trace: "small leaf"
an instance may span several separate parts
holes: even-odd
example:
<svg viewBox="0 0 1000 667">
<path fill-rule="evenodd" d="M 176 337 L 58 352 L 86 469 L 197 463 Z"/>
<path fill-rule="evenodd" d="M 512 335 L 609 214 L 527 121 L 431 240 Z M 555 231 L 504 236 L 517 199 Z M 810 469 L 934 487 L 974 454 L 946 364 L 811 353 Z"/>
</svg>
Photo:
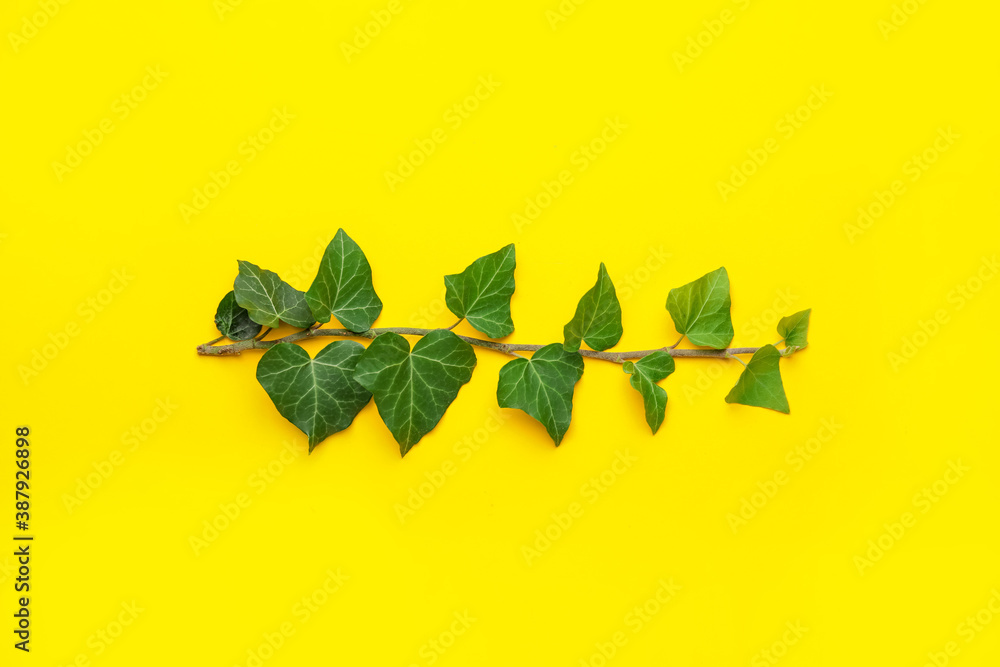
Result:
<svg viewBox="0 0 1000 667">
<path fill-rule="evenodd" d="M 789 408 L 779 370 L 780 353 L 775 346 L 769 344 L 760 348 L 753 356 L 736 384 L 726 397 L 726 402 L 767 408 L 788 414 Z"/>
<path fill-rule="evenodd" d="M 581 340 L 586 342 L 592 349 L 600 351 L 612 347 L 618 343 L 623 333 L 621 317 L 621 309 L 614 286 L 607 272 L 605 265 L 601 263 L 596 284 L 579 301 L 574 317 L 564 328 L 564 349 L 568 352 L 576 352 L 580 349 Z"/>
<path fill-rule="evenodd" d="M 733 339 L 734 333 L 730 312 L 731 305 L 729 276 L 727 270 L 723 267 L 681 287 L 671 289 L 668 295 L 666 306 L 674 322 L 676 330 L 687 337 L 694 345 L 705 346 L 720 349 L 726 348 Z"/>
<path fill-rule="evenodd" d="M 538 349 L 530 359 L 525 358 L 515 359 L 502 367 L 499 376 L 497 395 L 499 407 L 521 409 L 543 425 L 557 447 L 571 424 L 572 402 L 575 385 L 583 375 L 584 361 L 578 352 L 568 352 L 557 342 Z"/>
<path fill-rule="evenodd" d="M 234 291 L 229 291 L 220 302 L 215 317 L 215 324 L 222 335 L 234 341 L 248 340 L 259 334 L 262 328 L 260 324 L 253 322 L 250 318 L 247 310 L 236 304 Z"/>
<path fill-rule="evenodd" d="M 355 332 L 361 332 L 369 330 L 382 311 L 382 303 L 374 290 L 370 265 L 362 249 L 340 228 L 325 250 L 317 275 L 304 297 L 315 321 L 325 323 L 330 321 L 332 313 L 345 328 Z"/>
<path fill-rule="evenodd" d="M 804 348 L 809 344 L 807 340 L 811 309 L 807 309 L 783 318 L 779 321 L 777 330 L 784 340 L 786 348 L 795 348 L 795 350 Z"/>
<path fill-rule="evenodd" d="M 280 343 L 267 350 L 257 365 L 256 378 L 270 397 L 281 415 L 294 424 L 308 436 L 310 452 L 327 437 L 349 427 L 358 413 L 371 400 L 371 394 L 353 379 L 355 367 L 365 349 L 362 345 L 353 341 L 336 341 L 325 347 L 312 360 L 303 348 L 289 343 Z"/>
<path fill-rule="evenodd" d="M 627 373 L 631 374 L 630 381 L 631 386 L 641 394 L 644 403 L 646 420 L 651 429 L 652 433 L 656 434 L 664 419 L 667 400 L 667 392 L 656 383 L 673 373 L 675 369 L 674 359 L 668 352 L 661 350 L 647 355 L 635 363 L 627 362 L 623 365 L 623 370 Z"/>
<path fill-rule="evenodd" d="M 401 455 L 405 455 L 420 439 L 435 427 L 457 395 L 462 385 L 469 381 L 477 361 L 471 346 L 450 331 L 437 329 L 422 337 L 414 346 L 412 352 L 406 339 L 395 333 L 381 334 L 371 343 L 359 362 L 354 377 L 359 383 L 374 394 L 379 414 L 400 446 Z"/>
<path fill-rule="evenodd" d="M 477 259 L 461 273 L 445 276 L 447 306 L 457 317 L 466 319 L 474 328 L 491 338 L 502 338 L 515 331 L 510 310 L 510 301 L 515 289 L 514 273 L 515 265 L 515 245 L 510 244 L 496 252 Z"/>
<path fill-rule="evenodd" d="M 263 269 L 249 262 L 238 261 L 239 273 L 234 283 L 235 298 L 239 306 L 245 308 L 254 322 L 273 328 L 279 327 L 281 320 L 296 327 L 307 328 L 315 322 L 311 314 L 303 294 L 280 279 L 276 273 Z"/>
</svg>

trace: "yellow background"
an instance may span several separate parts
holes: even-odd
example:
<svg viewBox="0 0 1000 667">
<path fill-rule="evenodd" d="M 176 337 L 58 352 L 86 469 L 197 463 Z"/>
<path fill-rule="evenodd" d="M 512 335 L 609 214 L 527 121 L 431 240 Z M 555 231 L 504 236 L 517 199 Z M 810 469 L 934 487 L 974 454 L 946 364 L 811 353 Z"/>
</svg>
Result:
<svg viewBox="0 0 1000 667">
<path fill-rule="evenodd" d="M 2 387 L 5 487 L 13 484 L 13 427 L 32 428 L 33 650 L 28 657 L 12 648 L 12 556 L 1 556 L 3 664 L 242 665 L 286 622 L 295 630 L 265 665 L 601 665 L 600 645 L 625 636 L 608 665 L 771 665 L 759 651 L 775 650 L 782 665 L 921 665 L 955 641 L 954 665 L 994 665 L 1000 657 L 1000 618 L 965 640 L 958 625 L 985 607 L 1000 584 L 995 340 L 998 281 L 986 281 L 959 309 L 956 295 L 998 250 L 997 6 L 982 2 L 914 2 L 892 32 L 893 2 L 585 2 L 552 27 L 557 0 L 512 3 L 402 2 L 388 24 L 348 61 L 343 49 L 388 2 L 319 3 L 246 0 L 224 12 L 210 0 L 150 3 L 71 0 L 42 22 L 39 3 L 15 0 L 0 9 L 4 145 L 0 179 L 0 267 L 6 323 Z M 736 346 L 774 342 L 774 317 L 812 306 L 811 346 L 781 366 L 792 415 L 723 403 L 741 368 L 735 363 L 682 359 L 664 386 L 670 395 L 666 423 L 654 438 L 643 421 L 640 399 L 617 366 L 591 360 L 576 392 L 573 425 L 557 450 L 540 425 L 515 410 L 487 438 L 503 356 L 478 349 L 479 367 L 439 425 L 404 460 L 370 404 L 351 427 L 305 457 L 305 436 L 279 416 L 253 377 L 258 353 L 230 359 L 198 358 L 193 348 L 217 335 L 211 319 L 242 258 L 278 272 L 300 290 L 307 288 L 322 248 L 341 225 L 362 246 L 373 266 L 384 326 L 448 326 L 441 277 L 510 242 L 517 243 L 516 342 L 555 342 L 603 260 L 624 299 L 624 350 L 670 344 L 677 337 L 663 305 L 668 291 L 724 264 L 731 275 Z M 242 169 L 204 210 L 186 221 L 179 208 L 233 159 Z M 393 191 L 384 175 L 440 127 L 447 139 Z M 512 219 L 564 169 L 575 179 L 531 224 L 518 229 Z M 770 138 L 779 148 L 724 202 L 717 185 Z M 522 550 L 576 501 L 584 511 L 530 566 Z M 114 129 L 61 181 L 53 166 L 107 118 Z M 788 479 L 736 533 L 727 518 L 780 470 Z M 916 522 L 863 574 L 855 562 L 906 511 Z M 897 179 L 907 188 L 861 236 L 844 229 Z M 450 461 L 456 471 L 403 523 L 395 507 Z M 197 555 L 190 541 L 242 493 L 251 503 Z M 913 499 L 958 461 L 970 469 L 924 514 Z M 268 124 L 276 107 L 295 116 L 251 162 L 239 147 Z M 337 570 L 350 578 L 304 623 L 295 606 Z M 671 580 L 683 588 L 636 632 L 626 616 Z M 609 117 L 628 126 L 581 172 L 573 154 L 597 137 Z M 960 137 L 914 182 L 903 169 L 949 128 Z M 637 460 L 591 503 L 583 487 L 626 451 Z M 457 128 L 444 115 L 476 91 L 481 76 L 501 84 Z M 789 137 L 777 125 L 823 85 L 832 95 Z M 799 471 L 785 457 L 821 432 L 823 418 L 842 426 Z M 70 512 L 66 499 L 117 451 L 120 464 Z M 947 320 L 900 366 L 890 361 L 941 309 Z M 157 65 L 166 74 L 123 119 L 121 102 Z M 465 611 L 477 620 L 441 655 L 429 648 Z M 280 457 L 285 441 L 298 456 L 262 489 L 252 476 Z M 109 646 L 98 639 L 132 602 L 144 610 Z M 681 69 L 675 59 L 700 35 L 706 47 Z M 133 452 L 121 438 L 144 423 L 151 433 Z M 45 351 L 53 354 L 26 381 L 19 370 Z M 477 436 L 483 446 L 466 460 L 455 444 Z M 786 623 L 809 629 L 785 652 Z M 168 419 L 155 423 L 157 399 L 175 405 Z M 131 276 L 115 294 L 114 270 Z"/>
</svg>

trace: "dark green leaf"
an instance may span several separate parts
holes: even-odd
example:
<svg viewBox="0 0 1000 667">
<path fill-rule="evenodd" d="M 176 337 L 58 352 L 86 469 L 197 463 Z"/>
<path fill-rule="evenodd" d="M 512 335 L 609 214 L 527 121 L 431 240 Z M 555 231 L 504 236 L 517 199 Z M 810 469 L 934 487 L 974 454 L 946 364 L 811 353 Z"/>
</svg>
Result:
<svg viewBox="0 0 1000 667">
<path fill-rule="evenodd" d="M 646 356 L 634 363 L 626 362 L 623 366 L 625 372 L 631 374 L 630 381 L 631 386 L 641 394 L 644 404 L 646 421 L 655 435 L 664 420 L 667 400 L 667 392 L 656 383 L 673 373 L 675 369 L 674 359 L 668 352 L 660 350 Z"/>
<path fill-rule="evenodd" d="M 294 326 L 305 328 L 315 323 L 303 294 L 283 281 L 276 273 L 263 269 L 249 262 L 238 261 L 239 273 L 234 283 L 235 297 L 238 305 L 246 309 L 253 321 L 268 327 L 277 328 L 282 320 Z"/>
<path fill-rule="evenodd" d="M 584 369 L 583 359 L 578 352 L 568 352 L 557 342 L 538 349 L 530 359 L 520 358 L 507 363 L 500 371 L 497 395 L 499 407 L 521 409 L 544 425 L 555 445 L 559 445 L 570 425 L 572 414 L 572 402 L 575 384 L 582 376 Z"/>
<path fill-rule="evenodd" d="M 734 333 L 730 312 L 731 303 L 729 278 L 726 269 L 723 267 L 683 286 L 670 290 L 666 305 L 678 332 L 685 335 L 693 344 L 718 349 L 726 348 L 733 339 Z"/>
<path fill-rule="evenodd" d="M 611 347 L 618 343 L 623 333 L 621 317 L 621 309 L 614 286 L 607 272 L 605 265 L 601 263 L 596 284 L 579 301 L 574 317 L 564 328 L 564 349 L 568 352 L 576 352 L 580 349 L 581 340 L 587 343 L 592 349 L 600 351 Z"/>
<path fill-rule="evenodd" d="M 450 331 L 438 329 L 426 334 L 414 346 L 412 352 L 406 339 L 395 333 L 381 334 L 371 343 L 359 362 L 354 377 L 363 386 L 374 394 L 379 413 L 400 446 L 401 455 L 405 455 L 414 444 L 435 427 L 457 395 L 462 385 L 468 382 L 476 365 L 476 358 L 471 346 Z"/>
<path fill-rule="evenodd" d="M 345 328 L 355 332 L 367 331 L 372 326 L 382 310 L 382 304 L 373 287 L 371 269 L 362 249 L 340 228 L 325 250 L 316 278 L 304 296 L 315 321 L 325 323 L 330 321 L 332 313 Z"/>
<path fill-rule="evenodd" d="M 272 347 L 262 356 L 257 368 L 256 377 L 274 403 L 279 413 L 308 435 L 310 451 L 327 437 L 350 426 L 355 417 L 371 398 L 371 394 L 353 379 L 355 368 L 364 350 L 362 345 L 353 341 L 336 341 L 325 347 L 312 360 L 303 348 L 289 343 L 280 343 Z"/>
<path fill-rule="evenodd" d="M 807 341 L 811 309 L 807 309 L 781 319 L 778 324 L 778 332 L 784 340 L 786 348 L 802 349 L 808 345 L 808 339 Z"/>
<path fill-rule="evenodd" d="M 510 301 L 515 289 L 514 273 L 515 265 L 515 245 L 510 244 L 496 252 L 477 259 L 461 273 L 445 276 L 447 306 L 457 317 L 466 319 L 474 328 L 491 338 L 501 338 L 512 333 L 514 328 L 510 310 Z"/>
<path fill-rule="evenodd" d="M 769 344 L 760 348 L 753 356 L 736 384 L 726 397 L 726 402 L 767 408 L 788 414 L 789 407 L 784 391 L 779 368 L 780 353 L 775 346 Z"/>
<path fill-rule="evenodd" d="M 220 302 L 215 317 L 215 324 L 222 335 L 234 341 L 239 341 L 251 339 L 260 333 L 262 326 L 252 321 L 247 311 L 236 303 L 234 291 L 229 291 Z"/>
</svg>

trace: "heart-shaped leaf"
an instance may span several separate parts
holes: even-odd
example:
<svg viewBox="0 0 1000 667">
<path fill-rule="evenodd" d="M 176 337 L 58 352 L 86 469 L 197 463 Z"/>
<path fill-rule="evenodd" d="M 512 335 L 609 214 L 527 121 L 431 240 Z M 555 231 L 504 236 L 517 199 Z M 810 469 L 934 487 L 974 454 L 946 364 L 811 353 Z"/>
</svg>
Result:
<svg viewBox="0 0 1000 667">
<path fill-rule="evenodd" d="M 677 331 L 686 336 L 693 344 L 718 349 L 726 348 L 735 336 L 731 318 L 730 284 L 727 270 L 723 267 L 690 283 L 670 290 L 666 304 Z"/>
<path fill-rule="evenodd" d="M 239 305 L 247 310 L 251 319 L 256 323 L 275 328 L 283 321 L 294 326 L 305 328 L 311 326 L 315 321 L 301 291 L 295 289 L 280 279 L 276 273 L 262 269 L 256 265 L 242 260 L 238 262 L 240 272 L 234 282 L 235 299 Z"/>
<path fill-rule="evenodd" d="M 779 334 L 784 339 L 786 348 L 802 349 L 808 345 L 808 331 L 811 312 L 811 308 L 783 318 L 779 321 L 777 329 Z"/>
<path fill-rule="evenodd" d="M 666 391 L 657 384 L 675 371 L 674 359 L 667 351 L 659 350 L 642 358 L 636 362 L 627 362 L 622 366 L 625 372 L 631 374 L 630 381 L 631 386 L 641 394 L 644 404 L 646 421 L 654 435 L 658 430 L 665 418 L 665 410 L 668 397 Z"/>
<path fill-rule="evenodd" d="M 514 272 L 516 263 L 514 245 L 510 244 L 496 252 L 477 259 L 461 273 L 445 276 L 447 306 L 457 317 L 466 319 L 474 328 L 491 338 L 501 338 L 511 334 L 514 330 L 510 309 L 510 301 L 515 289 Z"/>
<path fill-rule="evenodd" d="M 499 376 L 497 395 L 499 407 L 521 409 L 545 426 L 555 445 L 559 445 L 571 423 L 573 394 L 576 382 L 583 376 L 584 361 L 578 352 L 568 352 L 558 343 L 552 343 L 536 351 L 530 359 L 525 358 L 515 359 L 502 367 Z"/>
<path fill-rule="evenodd" d="M 399 445 L 401 454 L 405 455 L 420 439 L 435 427 L 457 395 L 462 385 L 469 381 L 477 361 L 471 346 L 452 332 L 439 329 L 426 334 L 413 346 L 412 353 L 406 339 L 395 333 L 381 334 L 371 343 L 359 361 L 354 376 L 356 381 L 373 394 L 380 415 Z"/>
<path fill-rule="evenodd" d="M 604 264 L 601 262 L 596 283 L 579 301 L 574 317 L 564 328 L 564 349 L 568 352 L 578 352 L 582 340 L 593 349 L 600 351 L 611 347 L 618 343 L 623 333 L 621 317 L 622 313 L 615 289 Z"/>
<path fill-rule="evenodd" d="M 312 285 L 304 295 L 314 320 L 323 323 L 329 322 L 332 314 L 346 328 L 357 333 L 369 329 L 382 311 L 382 303 L 374 290 L 370 265 L 362 249 L 340 228 L 327 247 Z"/>
<path fill-rule="evenodd" d="M 308 436 L 309 451 L 330 435 L 348 428 L 356 416 L 371 398 L 371 393 L 353 379 L 356 366 L 364 351 L 364 347 L 355 341 L 336 341 L 325 347 L 312 360 L 303 348 L 289 343 L 280 343 L 267 350 L 257 365 L 256 378 L 268 394 L 280 413 Z"/>
<path fill-rule="evenodd" d="M 788 414 L 789 407 L 784 390 L 779 368 L 780 353 L 775 346 L 769 344 L 759 348 L 745 368 L 737 383 L 725 398 L 726 402 L 767 408 Z"/>
<path fill-rule="evenodd" d="M 252 321 L 249 316 L 248 311 L 236 303 L 234 291 L 229 291 L 220 302 L 215 317 L 215 324 L 222 335 L 234 341 L 239 341 L 251 339 L 260 333 L 262 326 Z"/>
</svg>

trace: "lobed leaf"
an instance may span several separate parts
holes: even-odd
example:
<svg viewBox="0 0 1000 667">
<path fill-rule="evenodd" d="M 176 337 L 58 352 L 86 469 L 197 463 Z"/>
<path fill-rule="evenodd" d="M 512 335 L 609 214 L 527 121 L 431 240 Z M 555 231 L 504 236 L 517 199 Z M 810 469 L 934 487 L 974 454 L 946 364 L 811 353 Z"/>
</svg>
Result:
<svg viewBox="0 0 1000 667">
<path fill-rule="evenodd" d="M 722 267 L 678 288 L 671 289 L 668 295 L 666 306 L 674 322 L 676 330 L 687 337 L 693 344 L 718 349 L 726 348 L 735 336 L 730 311 L 731 305 L 729 276 L 726 269 Z"/>
<path fill-rule="evenodd" d="M 510 309 L 510 301 L 515 289 L 514 273 L 515 265 L 515 249 L 512 243 L 498 251 L 480 258 L 467 267 L 462 273 L 445 276 L 447 306 L 457 317 L 466 319 L 474 328 L 491 338 L 501 338 L 511 334 L 514 330 Z"/>
<path fill-rule="evenodd" d="M 621 317 L 622 313 L 614 286 L 607 272 L 605 265 L 601 262 L 596 283 L 579 301 L 574 317 L 564 328 L 564 349 L 568 352 L 575 352 L 579 350 L 582 341 L 595 350 L 601 351 L 616 345 L 619 341 L 623 332 Z"/>
<path fill-rule="evenodd" d="M 251 320 L 248 311 L 237 304 L 235 298 L 235 293 L 231 289 L 220 302 L 215 317 L 215 324 L 221 334 L 234 341 L 248 340 L 258 335 L 262 329 L 261 325 Z"/>
<path fill-rule="evenodd" d="M 477 361 L 471 346 L 450 331 L 437 329 L 422 337 L 411 350 L 406 339 L 395 333 L 381 334 L 371 343 L 360 359 L 354 375 L 355 380 L 373 394 L 380 415 L 398 443 L 403 456 L 425 435 L 435 427 L 457 395 L 462 385 L 469 381 Z"/>
<path fill-rule="evenodd" d="M 325 250 L 315 279 L 305 295 L 305 299 L 315 321 L 323 323 L 329 322 L 332 314 L 346 328 L 355 332 L 368 331 L 379 315 L 383 305 L 373 287 L 371 267 L 362 250 L 342 229 L 339 229 Z"/>
<path fill-rule="evenodd" d="M 808 331 L 811 313 L 811 309 L 807 309 L 783 318 L 779 321 L 777 329 L 779 334 L 784 339 L 786 348 L 795 348 L 795 350 L 805 348 L 808 344 Z"/>
<path fill-rule="evenodd" d="M 281 321 L 302 328 L 310 327 L 315 321 L 301 291 L 295 289 L 280 279 L 276 273 L 263 269 L 249 262 L 239 260 L 239 273 L 234 282 L 234 291 L 237 304 L 248 311 L 250 319 L 259 324 L 274 328 L 279 326 Z"/>
<path fill-rule="evenodd" d="M 524 358 L 515 359 L 502 367 L 499 376 L 497 395 L 499 407 L 520 409 L 541 423 L 546 429 L 557 447 L 571 424 L 572 402 L 575 385 L 582 376 L 584 369 L 583 359 L 578 352 L 568 352 L 557 342 L 538 349 L 530 359 Z"/>
<path fill-rule="evenodd" d="M 668 397 L 666 391 L 657 384 L 675 371 L 674 359 L 668 352 L 661 350 L 652 353 L 635 362 L 626 362 L 623 366 L 623 370 L 631 375 L 630 380 L 630 385 L 641 394 L 644 404 L 646 420 L 653 434 L 657 432 L 665 417 L 665 410 Z"/>
<path fill-rule="evenodd" d="M 349 427 L 358 413 L 369 403 L 372 394 L 353 379 L 356 366 L 364 351 L 364 347 L 355 341 L 336 341 L 324 347 L 312 360 L 303 348 L 289 343 L 280 343 L 267 350 L 258 364 L 256 374 L 257 380 L 268 394 L 281 415 L 294 424 L 308 436 L 310 452 L 327 437 Z"/>
<path fill-rule="evenodd" d="M 779 368 L 780 353 L 774 345 L 769 344 L 760 348 L 753 356 L 733 388 L 726 397 L 726 402 L 767 408 L 788 414 L 790 410 L 784 390 Z"/>
</svg>

